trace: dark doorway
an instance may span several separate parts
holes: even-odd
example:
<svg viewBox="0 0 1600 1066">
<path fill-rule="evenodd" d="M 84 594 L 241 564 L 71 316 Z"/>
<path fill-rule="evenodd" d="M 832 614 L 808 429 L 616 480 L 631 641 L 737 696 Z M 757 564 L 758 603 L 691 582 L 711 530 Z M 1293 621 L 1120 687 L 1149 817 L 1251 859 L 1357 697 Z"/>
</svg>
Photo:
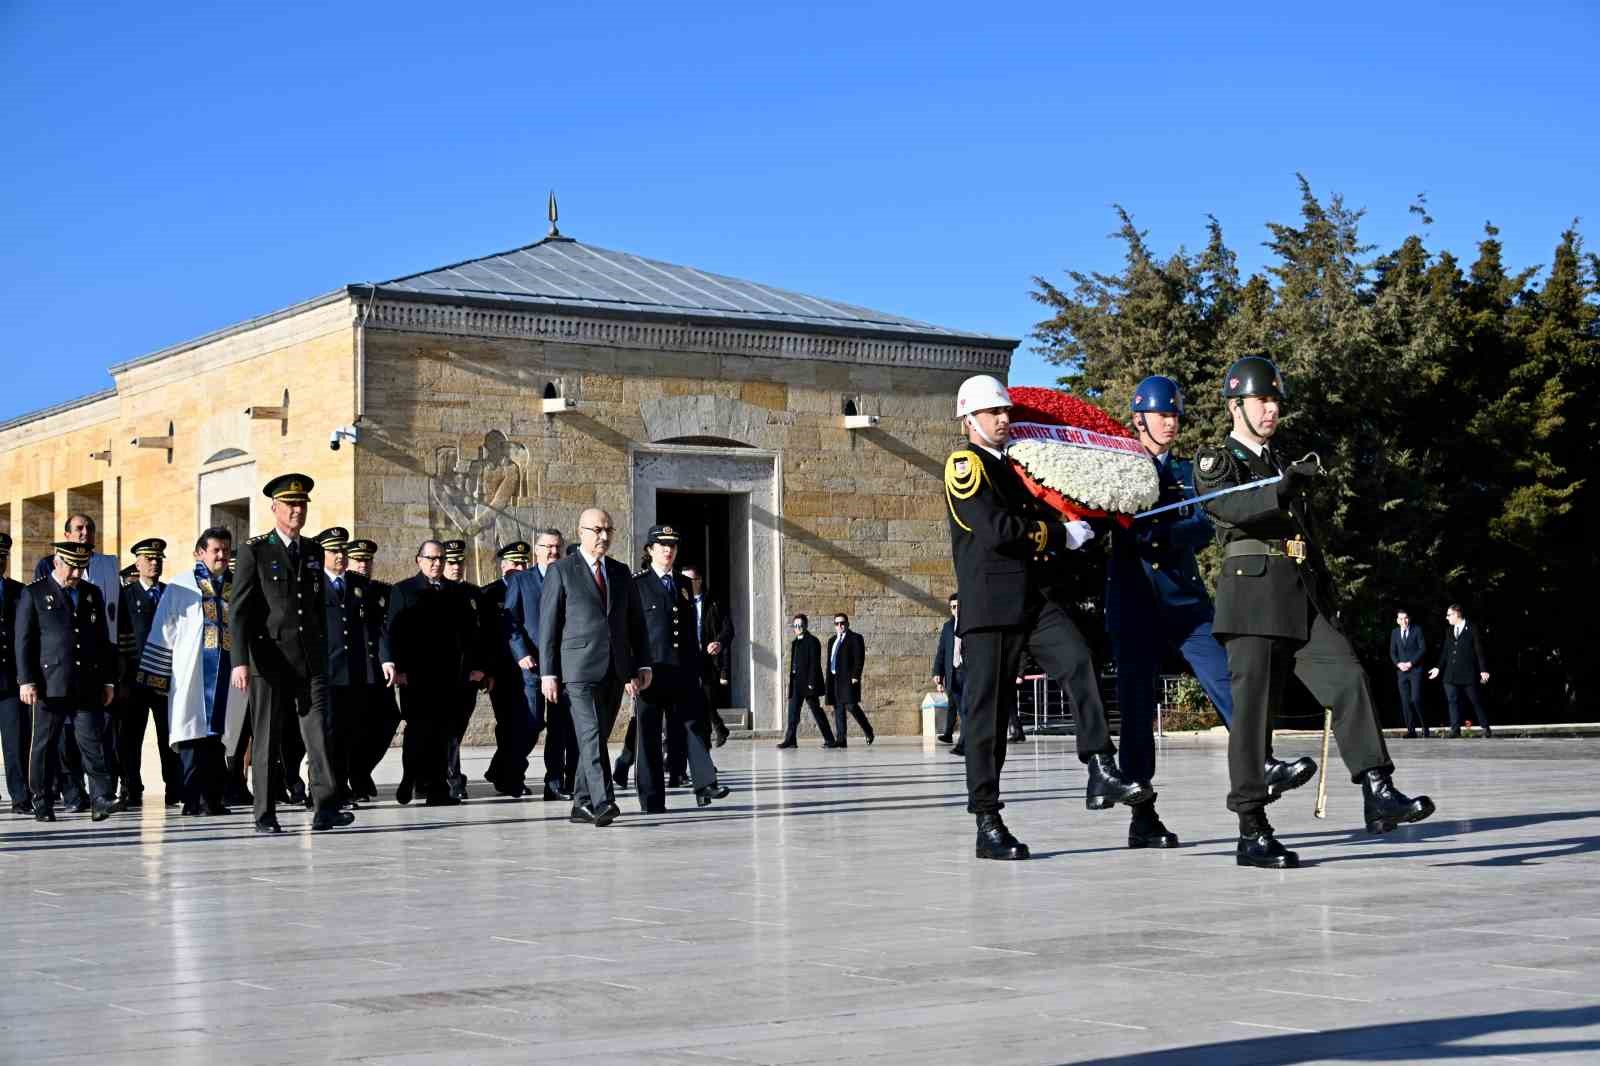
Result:
<svg viewBox="0 0 1600 1066">
<path fill-rule="evenodd" d="M 677 561 L 678 566 L 694 566 L 702 568 L 708 594 L 724 604 L 728 604 L 731 558 L 730 494 L 718 493 L 678 492 L 658 490 L 656 501 L 656 523 L 674 527 L 681 537 Z"/>
<path fill-rule="evenodd" d="M 253 534 L 250 529 L 250 499 L 244 498 L 212 504 L 208 520 L 209 526 L 225 528 L 232 534 L 235 549 Z"/>
</svg>

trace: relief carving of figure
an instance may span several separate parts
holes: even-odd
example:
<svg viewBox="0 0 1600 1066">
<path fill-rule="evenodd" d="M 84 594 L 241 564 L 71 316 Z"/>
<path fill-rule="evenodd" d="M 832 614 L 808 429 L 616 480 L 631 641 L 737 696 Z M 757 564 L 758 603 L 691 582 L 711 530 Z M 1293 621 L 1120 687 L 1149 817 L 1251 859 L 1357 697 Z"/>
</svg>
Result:
<svg viewBox="0 0 1600 1066">
<path fill-rule="evenodd" d="M 504 544 L 526 537 L 532 522 L 528 510 L 527 447 L 511 441 L 500 431 L 494 428 L 486 433 L 470 458 L 463 457 L 463 449 L 455 445 L 441 445 L 436 451 L 436 471 L 429 485 L 434 508 L 434 528 L 451 528 L 474 545 L 467 578 L 481 584 L 498 576 L 494 553 Z"/>
</svg>

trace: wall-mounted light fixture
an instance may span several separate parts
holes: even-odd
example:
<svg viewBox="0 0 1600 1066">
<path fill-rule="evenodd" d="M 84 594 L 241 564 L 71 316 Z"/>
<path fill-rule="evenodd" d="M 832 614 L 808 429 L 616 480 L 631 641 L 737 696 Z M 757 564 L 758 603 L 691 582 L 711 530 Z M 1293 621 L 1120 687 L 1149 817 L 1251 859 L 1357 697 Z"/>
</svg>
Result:
<svg viewBox="0 0 1600 1066">
<path fill-rule="evenodd" d="M 854 399 L 847 398 L 844 402 L 841 423 L 844 428 L 852 431 L 869 429 L 877 426 L 879 422 L 879 416 L 860 414 Z"/>
<path fill-rule="evenodd" d="M 554 415 L 576 409 L 578 405 L 576 400 L 561 396 L 557 384 L 553 380 L 545 385 L 541 402 L 541 410 L 546 415 Z"/>
</svg>

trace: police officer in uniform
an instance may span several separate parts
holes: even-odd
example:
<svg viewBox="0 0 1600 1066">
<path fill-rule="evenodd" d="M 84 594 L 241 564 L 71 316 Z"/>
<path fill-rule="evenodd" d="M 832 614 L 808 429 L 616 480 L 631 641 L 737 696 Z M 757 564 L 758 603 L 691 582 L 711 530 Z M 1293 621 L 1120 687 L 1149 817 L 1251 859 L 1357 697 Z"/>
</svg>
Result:
<svg viewBox="0 0 1600 1066">
<path fill-rule="evenodd" d="M 159 538 L 146 538 L 132 545 L 137 577 L 119 589 L 118 632 L 121 697 L 114 723 L 121 783 L 120 805 L 128 809 L 142 806 L 143 783 L 141 772 L 142 751 L 147 721 L 154 719 L 166 806 L 181 804 L 183 772 L 180 758 L 168 744 L 169 724 L 165 695 L 134 683 L 155 614 L 166 585 L 161 580 L 166 542 Z"/>
<path fill-rule="evenodd" d="M 1240 827 L 1235 859 L 1240 866 L 1283 868 L 1298 866 L 1298 857 L 1277 841 L 1264 809 L 1274 798 L 1265 773 L 1271 728 L 1291 672 L 1305 684 L 1319 704 L 1332 707 L 1334 732 L 1352 782 L 1361 784 L 1368 832 L 1380 833 L 1430 816 L 1436 807 L 1428 797 L 1407 798 L 1392 783 L 1393 765 L 1382 736 L 1366 676 L 1350 644 L 1334 623 L 1333 588 L 1308 521 L 1306 496 L 1321 468 L 1312 457 L 1285 463 L 1271 446 L 1287 393 L 1277 367 L 1264 356 L 1248 356 L 1233 362 L 1224 377 L 1221 391 L 1233 421 L 1233 432 L 1222 444 L 1204 447 L 1196 454 L 1196 486 L 1202 495 L 1282 476 L 1281 481 L 1220 496 L 1204 504 L 1220 530 L 1223 557 L 1213 629 L 1227 650 L 1234 710 L 1229 742 L 1229 809 L 1238 814 Z"/>
<path fill-rule="evenodd" d="M 525 781 L 529 755 L 535 746 L 543 723 L 535 708 L 529 706 L 518 659 L 513 653 L 505 615 L 508 584 L 511 576 L 526 570 L 532 557 L 532 545 L 519 539 L 502 546 L 496 554 L 503 575 L 481 589 L 479 614 L 486 672 L 494 680 L 489 692 L 495 723 L 496 749 L 484 776 L 500 794 L 516 798 L 530 793 Z"/>
<path fill-rule="evenodd" d="M 351 777 L 362 726 L 366 718 L 366 701 L 374 679 L 382 679 L 375 642 L 370 639 L 367 618 L 369 591 L 365 577 L 348 569 L 348 530 L 343 527 L 329 527 L 314 537 L 323 550 L 325 624 L 328 654 L 329 728 L 329 757 L 338 786 L 341 806 L 354 806 L 355 800 Z"/>
<path fill-rule="evenodd" d="M 1150 784 L 1156 769 L 1154 737 L 1155 680 L 1164 656 L 1177 652 L 1185 658 L 1225 725 L 1231 724 L 1233 709 L 1227 655 L 1212 633 L 1213 608 L 1198 569 L 1195 552 L 1211 544 L 1214 534 L 1210 520 L 1200 507 L 1187 507 L 1135 521 L 1130 528 L 1112 525 L 1112 549 L 1107 572 L 1106 618 L 1118 669 L 1118 692 L 1121 720 L 1119 763 L 1125 778 Z M 1133 426 L 1156 468 L 1160 486 L 1159 507 L 1191 497 L 1192 464 L 1170 452 L 1180 429 L 1185 400 L 1175 380 L 1158 374 L 1139 382 L 1130 405 Z M 1178 838 L 1161 823 L 1153 803 L 1134 807 L 1129 833 L 1130 848 L 1169 848 L 1178 846 Z M 1269 747 L 1265 774 L 1273 796 L 1300 786 L 1314 775 L 1317 765 L 1308 757 L 1285 763 L 1272 757 Z"/>
<path fill-rule="evenodd" d="M 54 822 L 53 801 L 62 733 L 73 731 L 88 779 L 93 821 L 105 820 L 113 811 L 112 785 L 104 742 L 108 735 L 106 711 L 116 697 L 117 653 L 106 629 L 104 594 L 85 578 L 94 553 L 91 545 L 74 542 L 56 543 L 52 573 L 27 585 L 19 599 L 16 617 L 16 662 L 20 701 L 32 709 L 33 721 L 30 786 L 34 799 L 34 814 L 37 821 Z"/>
<path fill-rule="evenodd" d="M 272 778 L 282 770 L 278 749 L 286 721 L 296 721 L 308 764 L 314 830 L 322 831 L 352 823 L 354 815 L 339 809 L 338 784 L 328 751 L 329 709 L 323 555 L 320 544 L 301 536 L 314 481 L 305 474 L 293 473 L 275 477 L 262 490 L 270 500 L 276 528 L 250 540 L 238 549 L 230 610 L 231 649 L 241 661 L 232 669 L 232 686 L 249 692 L 252 723 L 254 815 L 256 833 L 283 833 L 275 812 L 280 783 Z"/>
<path fill-rule="evenodd" d="M 444 561 L 443 578 L 460 593 L 456 603 L 464 609 L 460 617 L 463 644 L 471 649 L 474 661 L 485 666 L 494 646 L 499 643 L 499 634 L 495 633 L 493 642 L 484 623 L 482 589 L 465 578 L 466 540 L 443 541 Z M 484 687 L 493 688 L 492 678 L 481 684 L 469 680 L 459 685 L 449 726 L 448 759 L 448 778 L 451 795 L 464 802 L 468 797 L 467 779 L 460 767 L 460 748 L 476 706 L 478 692 Z"/>
<path fill-rule="evenodd" d="M 0 757 L 4 762 L 7 790 L 13 814 L 26 815 L 34 813 L 33 798 L 28 782 L 28 768 L 32 737 L 33 710 L 19 699 L 15 642 L 17 612 L 25 586 L 3 574 L 8 565 L 12 542 L 10 533 L 0 532 Z"/>
<path fill-rule="evenodd" d="M 987 859 L 1027 859 L 1030 851 L 1009 832 L 1000 816 L 999 780 L 1006 753 L 1004 726 L 1016 706 L 1016 679 L 1025 649 L 1065 691 L 1076 713 L 1078 756 L 1088 767 L 1086 802 L 1089 809 L 1105 809 L 1119 802 L 1134 806 L 1154 801 L 1155 791 L 1143 783 L 1125 780 L 1118 772 L 1094 666 L 1085 640 L 1056 596 L 1066 552 L 1080 548 L 1094 533 L 1086 522 L 1066 522 L 1029 494 L 1003 453 L 1009 439 L 1011 401 L 1005 386 L 992 376 L 980 375 L 965 380 L 958 393 L 956 409 L 969 441 L 947 458 L 944 481 L 960 605 L 957 634 L 961 637 L 966 674 L 962 711 L 969 810 L 977 819 L 976 856 Z"/>
<path fill-rule="evenodd" d="M 351 787 L 356 800 L 375 800 L 378 791 L 371 775 L 387 753 L 399 728 L 400 712 L 394 687 L 386 682 L 381 671 L 380 647 L 386 625 L 392 585 L 372 577 L 372 565 L 380 546 L 374 540 L 357 538 L 350 541 L 345 552 L 349 574 L 361 577 L 366 582 L 364 617 L 369 653 L 380 666 L 379 672 L 369 686 L 363 708 L 364 718 L 356 730 L 351 769 Z"/>
</svg>

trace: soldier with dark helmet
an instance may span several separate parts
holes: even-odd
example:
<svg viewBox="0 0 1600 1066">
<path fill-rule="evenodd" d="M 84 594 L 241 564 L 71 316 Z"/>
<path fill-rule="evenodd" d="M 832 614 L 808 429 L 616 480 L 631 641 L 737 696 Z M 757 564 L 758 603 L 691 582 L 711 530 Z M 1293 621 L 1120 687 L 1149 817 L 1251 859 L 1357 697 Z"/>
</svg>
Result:
<svg viewBox="0 0 1600 1066">
<path fill-rule="evenodd" d="M 339 809 L 338 785 L 328 753 L 328 658 L 325 633 L 323 551 L 318 542 L 302 536 L 313 480 L 299 473 L 275 477 L 265 485 L 262 493 L 270 499 L 275 529 L 247 541 L 238 551 L 230 608 L 231 654 L 236 657 L 231 680 L 235 689 L 248 690 L 251 714 L 254 815 L 256 833 L 282 833 L 275 809 L 282 771 L 279 749 L 287 722 L 296 724 L 307 762 L 314 831 L 349 825 L 355 816 Z"/>
<path fill-rule="evenodd" d="M 1004 454 L 1010 435 L 1010 396 L 1002 382 L 983 374 L 966 380 L 959 390 L 955 411 L 969 442 L 947 457 L 944 480 L 961 612 L 957 622 L 966 672 L 962 709 L 969 811 L 977 818 L 976 856 L 988 859 L 1027 859 L 1030 851 L 1009 832 L 1000 816 L 999 780 L 1008 742 L 1003 728 L 1016 703 L 1016 679 L 1025 650 L 1064 689 L 1077 715 L 1077 753 L 1088 769 L 1086 800 L 1089 809 L 1104 809 L 1119 803 L 1135 806 L 1155 800 L 1151 786 L 1125 779 L 1119 772 L 1088 645 L 1061 600 L 1066 553 L 1081 548 L 1094 533 L 1085 521 L 1066 522 L 1029 493 Z"/>
<path fill-rule="evenodd" d="M 1253 355 L 1235 361 L 1223 377 L 1222 391 L 1234 428 L 1223 443 L 1203 448 L 1196 455 L 1196 487 L 1202 495 L 1280 477 L 1279 481 L 1218 496 L 1203 505 L 1217 524 L 1223 552 L 1213 631 L 1227 650 L 1234 714 L 1229 744 L 1230 790 L 1226 805 L 1239 816 L 1238 865 L 1269 868 L 1295 867 L 1299 859 L 1277 841 L 1264 809 L 1274 798 L 1266 774 L 1271 729 L 1291 671 L 1322 705 L 1332 707 L 1333 729 L 1352 782 L 1362 786 L 1367 831 L 1379 834 L 1428 817 L 1436 810 L 1429 797 L 1406 797 L 1392 783 L 1393 766 L 1380 729 L 1367 678 L 1349 642 L 1334 623 L 1333 587 L 1307 515 L 1307 498 L 1322 467 L 1313 455 L 1291 463 L 1275 453 L 1271 441 L 1277 432 L 1287 391 L 1277 367 L 1267 358 Z"/>
<path fill-rule="evenodd" d="M 1164 658 L 1176 652 L 1186 660 L 1226 726 L 1232 724 L 1233 706 L 1227 655 L 1212 634 L 1213 608 L 1194 554 L 1213 542 L 1213 523 L 1198 506 L 1189 506 L 1134 521 L 1130 527 L 1113 526 L 1105 602 L 1106 622 L 1117 664 L 1117 685 L 1121 720 L 1119 764 L 1126 779 L 1150 784 L 1156 769 L 1153 721 L 1156 701 L 1155 681 Z M 1137 384 L 1130 405 L 1133 426 L 1156 469 L 1160 486 L 1159 506 L 1181 502 L 1192 495 L 1193 464 L 1171 452 L 1181 426 L 1186 401 L 1176 381 L 1156 374 Z M 1178 847 L 1178 838 L 1160 822 L 1153 803 L 1134 807 L 1128 845 L 1133 848 Z M 1265 771 L 1269 790 L 1274 796 L 1304 784 L 1316 771 L 1314 761 L 1303 758 L 1290 763 L 1273 759 L 1269 748 Z"/>
</svg>

